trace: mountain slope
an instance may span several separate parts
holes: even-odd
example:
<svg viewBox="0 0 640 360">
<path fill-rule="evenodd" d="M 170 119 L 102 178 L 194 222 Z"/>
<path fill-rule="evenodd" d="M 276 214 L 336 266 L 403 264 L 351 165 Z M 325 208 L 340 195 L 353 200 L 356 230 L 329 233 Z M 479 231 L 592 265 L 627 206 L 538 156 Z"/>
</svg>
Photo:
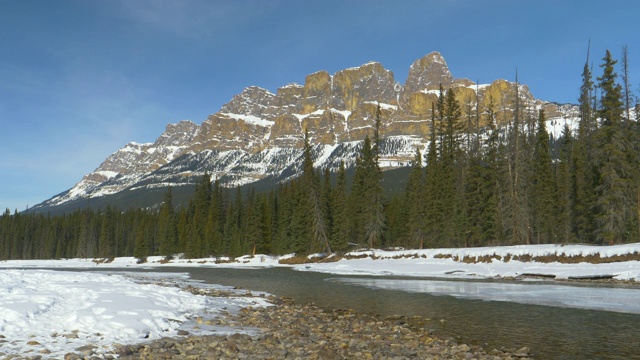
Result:
<svg viewBox="0 0 640 360">
<path fill-rule="evenodd" d="M 490 84 L 476 84 L 469 80 L 454 78 L 440 53 L 433 52 L 413 62 L 404 85 L 395 81 L 393 73 L 376 61 L 339 71 L 332 75 L 323 70 L 306 76 L 305 85 L 289 84 L 279 88 L 275 94 L 258 87 L 248 87 L 199 125 L 189 121 L 170 124 L 155 142 L 146 144 L 130 143 L 110 156 L 93 172 L 84 176 L 74 187 L 33 207 L 32 211 L 48 211 L 73 204 L 77 208 L 91 199 L 94 203 L 108 203 L 107 197 L 113 199 L 127 197 L 125 193 L 142 195 L 146 191 L 162 191 L 168 186 L 188 186 L 206 171 L 225 186 L 250 184 L 262 179 L 279 182 L 297 175 L 301 163 L 303 135 L 306 128 L 314 148 L 315 166 L 335 170 L 343 160 L 347 166 L 353 165 L 358 152 L 358 144 L 366 136 L 372 136 L 376 111 L 380 106 L 382 125 L 381 165 L 384 170 L 408 166 L 417 148 L 425 150 L 428 138 L 432 104 L 437 101 L 439 85 L 454 88 L 465 117 L 475 116 L 476 106 L 483 110 L 492 104 L 499 123 L 507 123 L 510 119 L 516 92 L 516 84 L 503 80 L 497 80 Z M 518 85 L 521 103 L 533 112 L 543 107 L 552 123 L 564 123 L 576 109 L 572 106 L 561 106 L 535 99 L 525 85 Z M 158 199 L 146 203 L 140 200 L 139 206 L 151 206 Z M 482 114 L 479 122 L 487 123 Z"/>
</svg>

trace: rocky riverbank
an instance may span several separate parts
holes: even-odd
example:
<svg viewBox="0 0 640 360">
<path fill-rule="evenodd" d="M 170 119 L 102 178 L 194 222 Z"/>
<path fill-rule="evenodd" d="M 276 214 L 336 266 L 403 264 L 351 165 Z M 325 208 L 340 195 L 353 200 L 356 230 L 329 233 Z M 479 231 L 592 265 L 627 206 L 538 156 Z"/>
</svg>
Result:
<svg viewBox="0 0 640 360">
<path fill-rule="evenodd" d="M 375 315 L 358 313 L 351 310 L 326 310 L 311 304 L 295 304 L 291 299 L 268 297 L 275 306 L 243 309 L 237 314 L 227 314 L 221 318 L 213 320 L 195 319 L 198 324 L 227 326 L 238 329 L 241 333 L 225 336 L 194 336 L 182 330 L 177 338 L 165 338 L 141 344 L 115 346 L 111 353 L 98 357 L 94 349 L 90 347 L 79 349 L 77 353 L 64 356 L 68 360 L 109 358 L 128 359 L 415 359 L 528 359 L 531 351 L 527 348 L 508 350 L 487 350 L 477 346 L 470 346 L 438 338 L 428 330 L 428 319 L 417 317 L 408 318 L 400 316 L 382 318 Z M 235 293 L 227 295 L 224 291 L 190 288 L 186 290 L 209 296 L 239 296 Z M 244 296 L 253 296 L 250 292 Z"/>
</svg>

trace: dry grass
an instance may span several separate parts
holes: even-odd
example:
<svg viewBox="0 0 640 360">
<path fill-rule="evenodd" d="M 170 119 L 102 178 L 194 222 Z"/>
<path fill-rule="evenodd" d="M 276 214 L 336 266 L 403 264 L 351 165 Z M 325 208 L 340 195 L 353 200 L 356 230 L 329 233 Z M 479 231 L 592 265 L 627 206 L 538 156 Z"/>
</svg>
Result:
<svg viewBox="0 0 640 360">
<path fill-rule="evenodd" d="M 469 264 L 484 263 L 490 263 L 494 261 L 501 261 L 506 263 L 513 260 L 523 262 L 553 263 L 554 262 L 566 264 L 588 263 L 595 264 L 599 264 L 632 261 L 640 261 L 640 253 L 635 252 L 627 254 L 608 257 L 601 257 L 600 255 L 572 256 L 553 254 L 541 256 L 533 256 L 529 254 L 518 255 L 506 254 L 504 257 L 496 254 L 488 254 L 480 256 L 463 256 L 453 255 L 449 253 L 439 253 L 432 256 L 436 259 L 451 259 L 457 262 L 461 262 Z M 361 253 L 356 255 L 352 254 L 333 254 L 333 256 L 317 256 L 310 258 L 306 255 L 298 255 L 288 258 L 279 260 L 279 264 L 290 265 L 296 265 L 314 263 L 330 263 L 339 261 L 343 259 L 349 260 L 370 258 L 374 260 L 384 258 L 370 253 Z M 390 259 L 412 259 L 427 258 L 426 254 L 410 253 L 395 255 Z M 107 263 L 113 261 L 113 259 L 93 259 L 97 263 Z M 216 263 L 233 263 L 236 259 L 229 259 L 227 260 L 217 260 Z"/>
<path fill-rule="evenodd" d="M 114 258 L 112 257 L 110 258 L 97 258 L 92 260 L 94 263 L 99 264 L 106 264 L 110 263 L 114 261 Z"/>
<path fill-rule="evenodd" d="M 333 254 L 333 256 L 317 256 L 310 258 L 304 255 L 297 255 L 293 257 L 288 258 L 279 260 L 279 264 L 291 265 L 295 265 L 311 263 L 330 263 L 340 261 L 343 257 L 337 254 Z"/>
<path fill-rule="evenodd" d="M 228 258 L 226 259 L 216 259 L 215 263 L 218 264 L 225 264 L 234 263 L 235 261 L 235 259 Z"/>
<path fill-rule="evenodd" d="M 640 254 L 637 252 L 627 254 L 608 257 L 602 257 L 599 255 L 573 256 L 568 256 L 555 254 L 551 254 L 542 256 L 533 256 L 529 254 L 517 255 L 507 254 L 504 258 L 495 254 L 476 257 L 474 256 L 466 256 L 461 259 L 456 256 L 452 256 L 449 254 L 440 254 L 433 256 L 436 258 L 452 258 L 456 261 L 470 264 L 477 263 L 489 263 L 495 260 L 506 262 L 513 260 L 523 262 L 553 263 L 554 262 L 566 264 L 588 263 L 595 264 L 613 263 L 617 262 L 636 261 L 640 261 Z"/>
<path fill-rule="evenodd" d="M 320 257 L 316 257 L 310 258 L 308 256 L 302 255 L 298 255 L 285 259 L 278 260 L 280 264 L 290 265 L 294 265 L 310 263 L 315 263 L 319 262 L 321 258 Z"/>
</svg>

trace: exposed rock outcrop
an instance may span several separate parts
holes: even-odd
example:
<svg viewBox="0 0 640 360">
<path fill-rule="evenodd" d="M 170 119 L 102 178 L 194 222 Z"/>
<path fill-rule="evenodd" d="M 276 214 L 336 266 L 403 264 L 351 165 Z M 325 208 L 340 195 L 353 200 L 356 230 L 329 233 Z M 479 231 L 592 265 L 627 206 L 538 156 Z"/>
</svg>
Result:
<svg viewBox="0 0 640 360">
<path fill-rule="evenodd" d="M 304 85 L 290 84 L 279 88 L 276 93 L 254 86 L 246 88 L 200 125 L 187 121 L 168 125 L 165 131 L 154 143 L 144 144 L 130 143 L 110 156 L 93 172 L 87 175 L 71 189 L 35 207 L 53 206 L 77 199 L 112 194 L 134 186 L 155 186 L 176 185 L 209 170 L 215 178 L 226 179 L 228 185 L 245 184 L 267 176 L 287 178 L 295 175 L 306 130 L 315 149 L 316 165 L 335 169 L 341 161 L 352 164 L 357 153 L 357 147 L 348 144 L 372 136 L 378 107 L 381 111 L 381 132 L 390 150 L 382 155 L 382 167 L 389 168 L 408 165 L 413 157 L 415 147 L 425 148 L 431 128 L 432 108 L 438 99 L 440 83 L 446 89 L 453 88 L 465 117 L 474 116 L 479 108 L 481 126 L 487 123 L 487 110 L 491 108 L 499 124 L 511 121 L 517 93 L 525 116 L 531 116 L 539 109 L 544 109 L 549 119 L 572 116 L 576 109 L 570 106 L 561 106 L 535 99 L 526 86 L 513 83 L 505 80 L 497 80 L 490 84 L 477 84 L 467 79 L 455 79 L 440 52 L 433 52 L 412 63 L 404 85 L 397 83 L 392 72 L 376 62 L 339 71 L 332 75 L 325 71 L 319 71 L 307 76 Z M 180 177 L 169 173 L 169 169 L 180 169 Z"/>
</svg>

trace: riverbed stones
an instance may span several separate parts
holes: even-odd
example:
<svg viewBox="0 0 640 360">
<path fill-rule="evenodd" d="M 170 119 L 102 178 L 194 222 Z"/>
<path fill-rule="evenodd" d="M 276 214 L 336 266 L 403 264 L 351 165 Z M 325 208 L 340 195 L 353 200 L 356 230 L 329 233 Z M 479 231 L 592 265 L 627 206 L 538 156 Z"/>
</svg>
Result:
<svg viewBox="0 0 640 360">
<path fill-rule="evenodd" d="M 175 338 L 165 338 L 135 345 L 115 345 L 109 354 L 101 354 L 101 358 L 136 359 L 312 359 L 474 359 L 482 360 L 525 359 L 529 357 L 530 349 L 522 348 L 516 351 L 493 350 L 488 352 L 476 345 L 457 344 L 455 340 L 444 340 L 432 335 L 428 325 L 431 320 L 418 317 L 392 316 L 385 318 L 371 314 L 365 314 L 347 309 L 327 310 L 312 304 L 301 305 L 288 298 L 271 297 L 267 298 L 274 306 L 241 309 L 236 315 L 225 313 L 223 317 L 215 320 L 196 319 L 196 323 L 210 325 L 224 325 L 237 329 L 238 333 L 231 335 L 198 335 L 181 333 Z M 238 294 L 217 290 L 190 288 L 190 292 L 211 296 L 236 296 Z M 66 354 L 65 359 L 85 359 L 95 356 L 93 352 L 80 351 L 76 354 Z M 248 292 L 243 296 L 254 296 Z"/>
<path fill-rule="evenodd" d="M 350 310 L 327 311 L 314 305 L 300 305 L 290 304 L 263 308 L 244 308 L 237 315 L 227 317 L 226 323 L 239 329 L 261 329 L 257 336 L 241 333 L 225 336 L 192 336 L 173 339 L 156 340 L 139 347 L 123 346 L 118 353 L 118 359 L 340 359 L 503 359 L 516 358 L 515 354 L 498 351 L 487 353 L 481 348 L 438 339 L 422 327 L 413 326 L 403 317 L 385 319 L 369 314 L 363 314 Z M 418 323 L 423 324 L 424 319 L 413 319 Z M 518 354 L 524 354 L 526 350 L 520 349 Z"/>
</svg>

